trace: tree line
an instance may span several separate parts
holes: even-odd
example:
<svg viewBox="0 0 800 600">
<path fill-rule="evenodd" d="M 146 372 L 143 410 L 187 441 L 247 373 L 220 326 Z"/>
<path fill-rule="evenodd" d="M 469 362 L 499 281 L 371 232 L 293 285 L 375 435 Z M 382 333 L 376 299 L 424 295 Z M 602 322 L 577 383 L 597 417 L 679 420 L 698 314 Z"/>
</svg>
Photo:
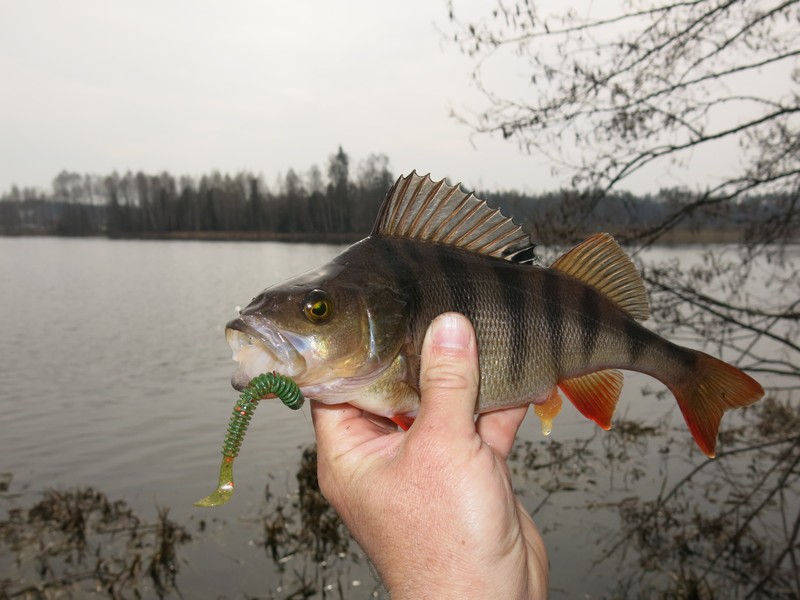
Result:
<svg viewBox="0 0 800 600">
<path fill-rule="evenodd" d="M 63 235 L 67 236 L 106 235 L 110 237 L 156 237 L 174 234 L 196 235 L 220 233 L 284 235 L 288 237 L 316 234 L 322 239 L 351 234 L 368 232 L 381 201 L 394 180 L 387 156 L 373 153 L 358 164 L 353 177 L 350 158 L 341 147 L 329 159 L 326 178 L 318 166 L 312 166 L 305 174 L 289 169 L 271 188 L 258 173 L 240 172 L 233 175 L 216 172 L 198 177 L 132 172 L 102 176 L 63 171 L 54 178 L 51 191 L 14 187 L 0 197 L 0 235 Z"/>
<path fill-rule="evenodd" d="M 54 178 L 51 192 L 15 186 L 0 197 L 0 235 L 40 235 L 132 237 L 224 237 L 335 240 L 359 239 L 370 231 L 378 208 L 395 179 L 385 154 L 372 154 L 360 162 L 352 177 L 349 157 L 341 147 L 329 157 L 326 178 L 317 165 L 303 173 L 290 169 L 269 187 L 262 176 L 243 171 L 232 175 L 216 172 L 199 177 L 175 176 L 165 172 L 153 175 L 140 172 L 101 176 L 63 171 Z M 538 194 L 526 194 L 515 191 L 477 190 L 478 194 L 530 229 L 539 243 L 566 244 L 603 229 L 623 239 L 639 236 L 683 215 L 670 234 L 679 241 L 728 240 L 746 235 L 749 228 L 780 215 L 789 199 L 779 193 L 744 197 L 737 203 L 704 204 L 696 210 L 688 210 L 698 195 L 686 189 L 671 188 L 640 196 L 612 190 L 600 196 L 594 191 L 561 190 Z"/>
</svg>

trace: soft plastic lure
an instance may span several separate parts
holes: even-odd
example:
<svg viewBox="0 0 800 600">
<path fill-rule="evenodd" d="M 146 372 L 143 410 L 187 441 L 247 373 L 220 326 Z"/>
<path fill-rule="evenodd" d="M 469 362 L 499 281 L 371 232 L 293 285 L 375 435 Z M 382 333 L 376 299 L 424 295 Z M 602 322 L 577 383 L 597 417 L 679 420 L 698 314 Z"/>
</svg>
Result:
<svg viewBox="0 0 800 600">
<path fill-rule="evenodd" d="M 221 464 L 217 489 L 210 495 L 196 502 L 194 506 L 207 507 L 220 506 L 228 501 L 233 494 L 234 486 L 232 465 L 234 460 L 238 455 L 246 431 L 258 402 L 267 395 L 274 394 L 289 408 L 296 410 L 303 406 L 304 398 L 297 384 L 290 378 L 273 372 L 260 375 L 252 379 L 241 395 L 234 408 L 222 449 L 223 458 Z"/>
</svg>

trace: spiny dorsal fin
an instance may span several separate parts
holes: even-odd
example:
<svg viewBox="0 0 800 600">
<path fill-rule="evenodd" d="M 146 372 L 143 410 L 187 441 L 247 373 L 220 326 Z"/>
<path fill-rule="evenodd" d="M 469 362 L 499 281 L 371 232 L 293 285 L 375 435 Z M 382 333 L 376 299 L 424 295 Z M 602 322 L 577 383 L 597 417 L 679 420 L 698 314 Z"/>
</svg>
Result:
<svg viewBox="0 0 800 600">
<path fill-rule="evenodd" d="M 649 307 L 645 288 L 642 280 L 634 264 L 610 234 L 606 233 L 597 233 L 557 259 L 551 266 L 576 278 L 593 287 L 613 301 L 637 320 L 644 321 L 649 317 Z"/>
<path fill-rule="evenodd" d="M 388 193 L 380 210 L 372 235 L 376 236 L 401 237 L 444 244 L 481 254 L 514 261 L 516 256 L 535 247 L 529 235 L 498 210 L 490 208 L 486 202 L 462 191 L 459 185 L 451 186 L 443 180 L 435 182 L 426 174 L 423 178 L 414 171 L 409 175 L 400 177 Z"/>
</svg>

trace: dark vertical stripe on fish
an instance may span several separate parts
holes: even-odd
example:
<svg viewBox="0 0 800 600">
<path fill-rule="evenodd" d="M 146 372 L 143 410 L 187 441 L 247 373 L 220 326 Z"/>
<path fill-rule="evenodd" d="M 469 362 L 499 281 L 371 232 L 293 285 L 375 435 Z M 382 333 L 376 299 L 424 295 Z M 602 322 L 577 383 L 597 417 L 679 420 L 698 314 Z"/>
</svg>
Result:
<svg viewBox="0 0 800 600">
<path fill-rule="evenodd" d="M 563 332 L 562 328 L 563 320 L 563 312 L 561 307 L 560 288 L 560 276 L 550 269 L 545 269 L 542 294 L 546 325 L 549 335 L 549 341 L 552 366 L 557 377 L 562 374 L 562 360 Z"/>
<path fill-rule="evenodd" d="M 461 256 L 457 253 L 443 247 L 437 246 L 437 262 L 442 271 L 443 279 L 448 291 L 453 310 L 472 319 L 473 313 L 473 308 L 476 304 L 475 292 L 472 283 L 470 271 Z"/>
<path fill-rule="evenodd" d="M 399 289 L 406 285 L 406 276 L 409 267 L 406 263 L 405 257 L 401 255 L 399 245 L 394 240 L 382 239 L 375 239 L 376 246 L 375 251 L 367 250 L 375 261 L 385 266 Z"/>
<path fill-rule="evenodd" d="M 413 249 L 413 245 L 395 241 L 389 242 L 385 240 L 380 240 L 380 262 L 387 267 L 395 283 L 394 289 L 402 294 L 408 306 L 409 313 L 413 318 L 419 313 L 418 308 L 420 300 L 420 290 L 417 283 L 418 279 L 413 276 L 419 269 L 418 259 L 406 250 Z"/>
<path fill-rule="evenodd" d="M 596 345 L 600 330 L 599 324 L 601 319 L 600 310 L 600 301 L 599 294 L 591 287 L 586 284 L 583 289 L 580 301 L 581 327 L 582 359 L 585 364 L 590 364 Z"/>
<path fill-rule="evenodd" d="M 508 373 L 509 381 L 512 386 L 522 385 L 531 357 L 531 349 L 528 342 L 529 338 L 526 334 L 528 326 L 527 320 L 529 316 L 522 272 L 523 267 L 510 265 L 506 262 L 499 262 L 493 267 L 501 287 L 503 304 L 502 316 L 506 321 L 506 327 L 509 333 L 508 340 Z"/>
<path fill-rule="evenodd" d="M 647 331 L 633 319 L 627 316 L 624 320 L 624 328 L 627 344 L 628 360 L 631 365 L 635 365 L 644 352 L 648 342 Z"/>
</svg>

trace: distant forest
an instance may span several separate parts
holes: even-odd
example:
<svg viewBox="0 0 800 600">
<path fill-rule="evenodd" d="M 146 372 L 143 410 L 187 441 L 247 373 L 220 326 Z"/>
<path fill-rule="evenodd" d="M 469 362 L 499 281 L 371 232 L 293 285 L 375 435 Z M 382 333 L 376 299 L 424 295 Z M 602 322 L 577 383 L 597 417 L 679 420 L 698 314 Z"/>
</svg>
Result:
<svg viewBox="0 0 800 600">
<path fill-rule="evenodd" d="M 215 172 L 198 178 L 164 173 L 153 175 L 138 172 L 103 176 L 62 172 L 54 178 L 51 191 L 14 187 L 0 196 L 0 235 L 39 235 L 209 239 L 270 239 L 316 241 L 352 241 L 365 236 L 371 229 L 381 202 L 396 178 L 385 155 L 374 153 L 359 163 L 352 176 L 349 157 L 341 147 L 329 157 L 326 175 L 315 165 L 303 174 L 291 169 L 270 188 L 261 176 L 243 171 L 232 176 Z M 788 199 L 780 195 L 746 197 L 737 204 L 704 202 L 697 210 L 691 210 L 697 194 L 684 189 L 673 188 L 642 196 L 619 192 L 599 197 L 563 190 L 534 195 L 511 191 L 479 190 L 475 192 L 518 222 L 527 222 L 541 243 L 572 241 L 588 233 L 604 230 L 625 239 L 656 231 L 671 220 L 669 239 L 676 241 L 725 241 L 742 236 L 751 226 L 769 221 L 785 210 Z"/>
</svg>

